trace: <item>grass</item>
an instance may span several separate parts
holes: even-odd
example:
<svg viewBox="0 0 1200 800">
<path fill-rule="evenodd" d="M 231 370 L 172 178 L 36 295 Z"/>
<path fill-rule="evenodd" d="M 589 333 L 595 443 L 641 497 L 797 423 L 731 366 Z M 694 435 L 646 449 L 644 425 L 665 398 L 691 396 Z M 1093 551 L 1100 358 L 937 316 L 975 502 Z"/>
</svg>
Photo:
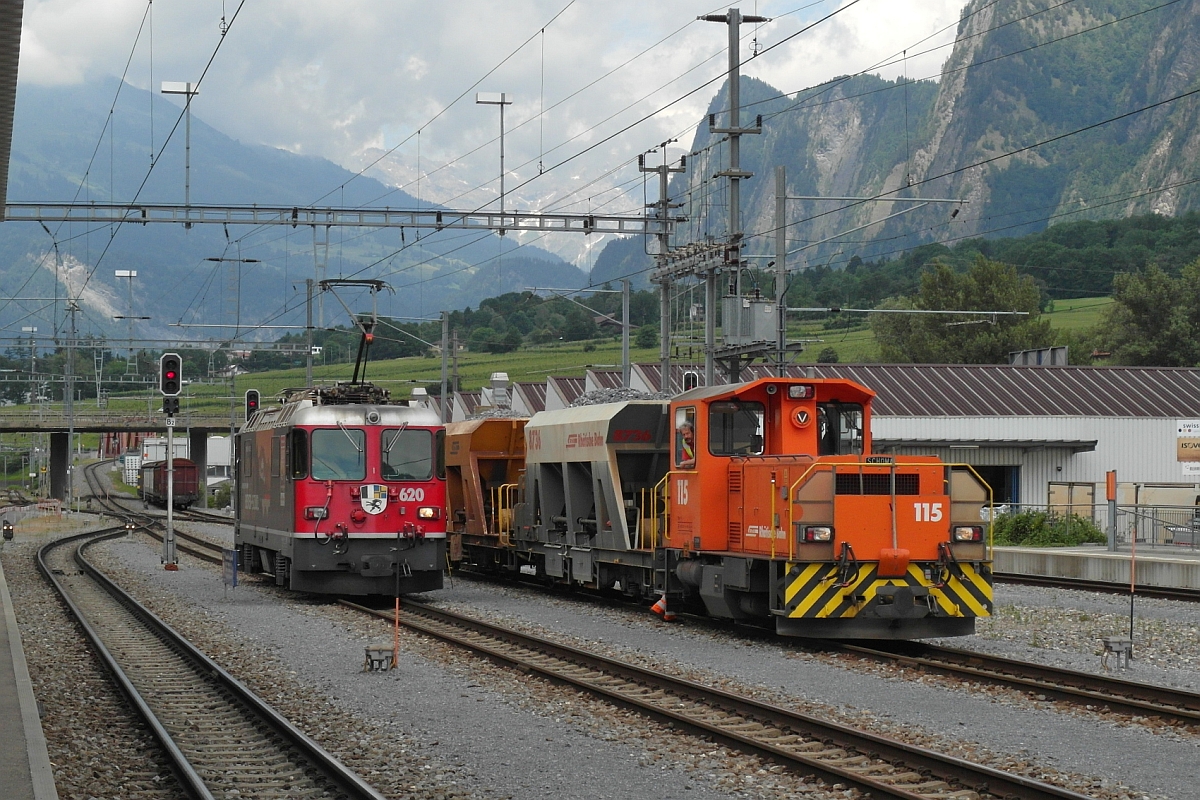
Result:
<svg viewBox="0 0 1200 800">
<path fill-rule="evenodd" d="M 503 355 L 463 352 L 458 359 L 460 386 L 470 391 L 484 385 L 493 372 L 504 371 L 513 382 L 543 382 L 549 375 L 582 377 L 588 368 L 621 368 L 621 343 L 610 339 L 590 341 L 593 350 L 585 350 L 585 342 L 559 343 L 527 347 Z M 240 425 L 245 390 L 258 389 L 266 403 L 286 388 L 304 386 L 306 373 L 303 367 L 238 376 L 231 395 L 229 382 L 190 382 L 180 402 L 184 409 L 198 414 L 228 415 L 232 406 L 236 421 Z M 814 363 L 823 349 L 833 348 L 840 363 L 867 363 L 879 361 L 879 347 L 866 320 L 852 328 L 827 330 L 815 323 L 789 326 L 789 339 L 807 341 L 796 363 Z M 365 377 L 390 389 L 393 399 L 406 399 L 416 386 L 433 386 L 440 383 L 441 363 L 439 358 L 415 357 L 369 363 Z M 1112 304 L 1112 298 L 1057 300 L 1053 311 L 1046 315 L 1055 329 L 1081 330 L 1099 323 L 1103 310 Z M 110 397 L 108 413 L 157 414 L 161 403 L 157 391 L 149 390 Z M 314 382 L 330 384 L 351 379 L 353 363 L 314 365 Z M 658 348 L 631 348 L 632 361 L 656 363 L 659 358 Z M 698 346 L 692 358 L 702 364 L 703 357 Z M 94 401 L 85 401 L 77 409 L 84 413 Z M 14 406 L 12 410 L 29 412 L 26 406 Z"/>
<path fill-rule="evenodd" d="M 1051 323 L 1054 328 L 1062 330 L 1079 331 L 1095 326 L 1101 322 L 1103 312 L 1112 305 L 1114 301 L 1110 296 L 1102 298 L 1091 298 L 1060 300 L 1054 301 L 1054 310 L 1044 315 Z"/>
</svg>

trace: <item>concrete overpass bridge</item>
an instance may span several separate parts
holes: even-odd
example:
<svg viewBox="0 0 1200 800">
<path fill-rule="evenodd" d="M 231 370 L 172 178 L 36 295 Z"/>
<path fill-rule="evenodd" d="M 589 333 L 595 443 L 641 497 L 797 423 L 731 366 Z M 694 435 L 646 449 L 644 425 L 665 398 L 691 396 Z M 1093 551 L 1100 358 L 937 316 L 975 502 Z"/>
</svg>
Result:
<svg viewBox="0 0 1200 800">
<path fill-rule="evenodd" d="M 142 433 L 166 435 L 168 418 L 160 412 L 140 412 L 89 410 L 75 413 L 70 420 L 60 407 L 40 411 L 6 409 L 0 415 L 0 433 L 37 433 L 50 434 L 49 457 L 50 497 L 67 500 L 68 467 L 70 463 L 69 433 L 73 429 L 74 433 Z M 175 417 L 174 436 L 188 439 L 191 459 L 196 462 L 200 476 L 207 473 L 207 440 L 210 435 L 228 434 L 231 427 L 229 414 L 194 413 L 186 410 Z M 239 415 L 235 420 L 238 426 L 242 421 Z"/>
</svg>

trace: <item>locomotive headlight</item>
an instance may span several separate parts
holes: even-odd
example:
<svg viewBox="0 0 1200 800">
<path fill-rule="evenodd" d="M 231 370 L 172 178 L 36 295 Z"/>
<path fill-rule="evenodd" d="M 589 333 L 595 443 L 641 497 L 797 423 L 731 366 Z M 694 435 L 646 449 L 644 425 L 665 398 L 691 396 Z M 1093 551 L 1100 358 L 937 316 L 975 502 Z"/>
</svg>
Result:
<svg viewBox="0 0 1200 800">
<path fill-rule="evenodd" d="M 833 538 L 833 528 L 826 526 L 809 526 L 804 529 L 804 542 L 830 542 Z"/>
<path fill-rule="evenodd" d="M 952 536 L 953 542 L 979 542 L 983 540 L 983 526 L 957 526 L 953 528 Z"/>
<path fill-rule="evenodd" d="M 436 507 L 423 506 L 418 508 L 418 519 L 435 520 L 440 518 L 440 509 Z"/>
<path fill-rule="evenodd" d="M 318 520 L 326 518 L 328 515 L 327 508 L 320 506 L 313 506 L 311 507 L 305 507 L 304 515 L 306 520 Z"/>
</svg>

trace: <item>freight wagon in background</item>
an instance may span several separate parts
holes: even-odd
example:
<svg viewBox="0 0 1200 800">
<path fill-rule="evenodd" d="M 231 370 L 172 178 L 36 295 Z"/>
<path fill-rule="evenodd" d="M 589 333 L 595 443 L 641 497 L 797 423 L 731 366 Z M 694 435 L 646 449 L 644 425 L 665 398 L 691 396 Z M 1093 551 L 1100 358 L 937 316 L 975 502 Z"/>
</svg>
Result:
<svg viewBox="0 0 1200 800">
<path fill-rule="evenodd" d="M 175 458 L 173 465 L 173 487 L 172 496 L 173 506 L 178 509 L 185 509 L 203 497 L 202 486 L 195 463 L 189 459 Z M 168 466 L 166 460 L 142 463 L 138 495 L 146 502 L 165 508 L 167 504 L 168 486 Z"/>
<path fill-rule="evenodd" d="M 979 513 L 991 501 L 987 487 L 971 470 L 928 457 L 873 454 L 870 433 L 872 391 L 850 380 L 767 378 L 743 384 L 697 388 L 668 402 L 632 401 L 538 413 L 531 420 L 479 420 L 446 427 L 451 559 L 472 568 L 537 575 L 546 582 L 615 591 L 636 598 L 664 598 L 667 608 L 692 610 L 724 619 L 770 621 L 783 635 L 848 638 L 919 638 L 973 633 L 976 619 L 992 611 L 991 549 Z"/>
</svg>

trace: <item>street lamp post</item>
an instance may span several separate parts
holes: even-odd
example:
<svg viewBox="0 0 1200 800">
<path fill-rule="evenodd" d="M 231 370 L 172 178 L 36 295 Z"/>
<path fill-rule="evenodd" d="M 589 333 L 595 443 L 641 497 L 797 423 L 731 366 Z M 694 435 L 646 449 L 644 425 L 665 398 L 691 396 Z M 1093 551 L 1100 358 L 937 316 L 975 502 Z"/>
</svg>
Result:
<svg viewBox="0 0 1200 800">
<path fill-rule="evenodd" d="M 138 371 L 134 349 L 134 326 L 136 320 L 150 320 L 149 316 L 134 316 L 133 311 L 133 300 L 132 279 L 138 276 L 137 270 L 114 270 L 115 278 L 128 278 L 128 315 L 114 316 L 114 320 L 128 320 L 129 347 L 126 371 L 126 375 L 137 375 Z"/>
<path fill-rule="evenodd" d="M 161 93 L 166 94 L 179 94 L 185 96 L 185 204 L 186 212 L 190 217 L 190 107 L 191 99 L 199 93 L 197 85 L 189 82 L 168 82 L 164 81 L 161 85 Z M 185 222 L 185 228 L 191 229 L 191 222 Z"/>
<path fill-rule="evenodd" d="M 36 340 L 34 335 L 39 329 L 35 326 L 22 326 L 22 333 L 30 333 L 30 343 L 31 353 L 30 370 L 31 376 L 36 373 Z"/>
<path fill-rule="evenodd" d="M 501 217 L 503 218 L 505 207 L 505 195 L 504 182 L 505 178 L 504 157 L 504 107 L 512 103 L 511 95 L 504 93 L 482 93 L 477 93 L 476 100 L 477 104 L 495 105 L 499 106 L 500 132 L 500 187 L 499 200 Z M 505 233 L 504 228 L 500 228 L 499 233 L 502 237 Z"/>
</svg>

